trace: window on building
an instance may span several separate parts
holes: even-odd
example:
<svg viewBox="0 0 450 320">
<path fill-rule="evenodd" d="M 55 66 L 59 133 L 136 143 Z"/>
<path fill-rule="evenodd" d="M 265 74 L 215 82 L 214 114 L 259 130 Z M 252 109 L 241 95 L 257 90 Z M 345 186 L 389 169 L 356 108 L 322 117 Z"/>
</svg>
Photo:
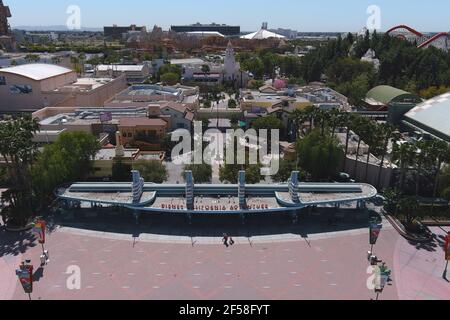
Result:
<svg viewBox="0 0 450 320">
<path fill-rule="evenodd" d="M 6 77 L 2 76 L 0 76 L 0 85 L 6 85 Z"/>
<path fill-rule="evenodd" d="M 33 86 L 27 85 L 13 85 L 11 86 L 10 87 L 10 92 L 13 94 L 30 94 L 33 92 L 32 87 Z"/>
</svg>

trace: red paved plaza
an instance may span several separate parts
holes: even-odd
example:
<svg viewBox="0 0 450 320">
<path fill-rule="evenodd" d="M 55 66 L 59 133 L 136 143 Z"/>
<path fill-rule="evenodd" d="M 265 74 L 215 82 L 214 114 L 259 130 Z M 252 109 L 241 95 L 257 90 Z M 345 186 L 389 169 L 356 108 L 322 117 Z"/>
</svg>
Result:
<svg viewBox="0 0 450 320">
<path fill-rule="evenodd" d="M 0 299 L 28 299 L 13 272 L 22 259 L 29 258 L 34 263 L 36 272 L 33 299 L 51 300 L 58 299 L 191 299 L 209 300 L 214 299 L 253 299 L 260 300 L 283 299 L 353 299 L 368 300 L 376 296 L 367 287 L 367 267 L 368 234 L 362 230 L 332 234 L 322 239 L 312 239 L 308 241 L 299 237 L 298 241 L 252 242 L 240 237 L 233 247 L 225 248 L 217 238 L 217 244 L 203 244 L 201 238 L 194 244 L 173 244 L 162 241 L 155 242 L 133 241 L 131 236 L 127 239 L 99 234 L 79 235 L 63 228 L 48 235 L 46 247 L 50 252 L 50 263 L 42 269 L 37 270 L 41 246 L 28 247 L 28 240 L 15 244 L 13 253 L 4 254 L 0 259 Z M 417 248 L 406 241 L 391 227 L 382 231 L 374 252 L 393 269 L 393 284 L 386 288 L 380 299 L 450 299 L 450 284 L 441 278 L 444 265 L 444 253 L 438 242 L 429 247 Z M 81 290 L 69 290 L 66 283 L 70 275 L 66 273 L 70 266 L 79 266 L 81 273 Z M 445 232 L 437 228 L 433 232 L 441 235 Z"/>
</svg>

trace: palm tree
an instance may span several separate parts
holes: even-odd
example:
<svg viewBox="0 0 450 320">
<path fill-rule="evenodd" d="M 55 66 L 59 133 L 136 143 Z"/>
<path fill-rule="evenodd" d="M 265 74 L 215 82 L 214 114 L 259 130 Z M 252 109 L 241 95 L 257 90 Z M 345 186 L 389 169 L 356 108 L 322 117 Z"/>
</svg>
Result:
<svg viewBox="0 0 450 320">
<path fill-rule="evenodd" d="M 39 55 L 33 54 L 28 54 L 25 56 L 25 60 L 29 63 L 35 62 L 35 63 L 40 61 L 40 59 Z"/>
<path fill-rule="evenodd" d="M 291 117 L 295 125 L 296 129 L 296 137 L 298 134 L 298 132 L 303 124 L 304 123 L 309 119 L 309 117 L 304 109 L 303 110 L 299 109 L 295 109 Z"/>
<path fill-rule="evenodd" d="M 205 65 L 207 64 L 203 65 L 202 65 L 201 69 L 205 76 L 205 77 L 210 73 L 210 69 L 209 65 Z"/>
<path fill-rule="evenodd" d="M 413 163 L 415 149 L 411 143 L 406 142 L 400 143 L 402 142 L 397 142 L 394 146 L 393 160 L 400 164 L 399 165 L 401 173 L 400 182 L 400 188 L 401 192 L 404 192 L 404 186 L 407 168 Z"/>
<path fill-rule="evenodd" d="M 318 123 L 320 123 L 321 131 L 321 136 L 324 136 L 325 132 L 325 128 L 328 123 L 330 120 L 330 115 L 327 111 L 318 109 L 316 112 L 316 118 Z"/>
<path fill-rule="evenodd" d="M 435 176 L 434 181 L 433 194 L 433 198 L 432 211 L 434 211 L 434 203 L 437 196 L 438 187 L 439 183 L 439 177 L 441 172 L 442 164 L 450 161 L 450 146 L 445 142 L 440 140 L 438 141 L 434 141 L 430 151 L 430 157 L 436 159 L 437 164 Z"/>
<path fill-rule="evenodd" d="M 416 171 L 416 189 L 415 193 L 416 197 L 418 197 L 420 192 L 420 188 L 421 176 L 423 167 L 427 165 L 428 160 L 429 156 L 430 142 L 422 140 L 421 141 L 417 141 L 414 146 L 416 155 L 415 159 Z"/>
<path fill-rule="evenodd" d="M 59 64 L 61 62 L 61 58 L 57 56 L 53 56 L 51 59 L 52 64 Z"/>
<path fill-rule="evenodd" d="M 406 219 L 407 224 L 411 224 L 414 218 L 414 217 L 413 213 L 418 211 L 419 205 L 419 204 L 417 199 L 413 197 L 404 197 L 399 200 L 397 208 L 398 212 L 399 213 L 403 215 Z"/>
<path fill-rule="evenodd" d="M 318 109 L 314 106 L 307 106 L 304 111 L 310 123 L 310 133 L 313 129 L 313 126 L 316 118 L 318 114 Z"/>
<path fill-rule="evenodd" d="M 80 62 L 80 74 L 83 73 L 84 73 L 84 66 L 86 58 L 86 54 L 84 53 L 80 53 L 78 56 L 78 58 Z"/>
<path fill-rule="evenodd" d="M 372 121 L 370 121 L 369 123 L 368 121 L 368 126 L 365 131 L 366 134 L 365 141 L 368 146 L 368 149 L 366 163 L 365 177 L 364 181 L 367 181 L 369 168 L 370 158 L 370 156 L 374 147 L 381 137 L 381 130 L 379 126 L 376 122 Z"/>
<path fill-rule="evenodd" d="M 345 154 L 343 166 L 343 170 L 345 170 L 347 162 L 348 149 L 349 145 L 350 135 L 351 130 L 354 128 L 354 124 L 356 123 L 356 119 L 358 116 L 358 115 L 350 113 L 343 119 L 343 125 L 345 125 L 347 129 L 346 132 L 346 137 Z"/>
<path fill-rule="evenodd" d="M 379 126 L 381 135 L 384 136 L 384 142 L 382 156 L 379 168 L 377 183 L 377 187 L 379 188 L 381 183 L 381 178 L 384 162 L 386 156 L 389 143 L 394 133 L 395 128 L 390 124 L 386 123 Z"/>
<path fill-rule="evenodd" d="M 75 56 L 71 56 L 70 59 L 71 62 L 75 71 L 77 71 L 78 70 L 79 58 Z"/>
<path fill-rule="evenodd" d="M 357 174 L 357 169 L 358 165 L 359 155 L 361 144 L 364 138 L 366 137 L 367 133 L 366 129 L 367 129 L 368 120 L 366 118 L 362 117 L 357 117 L 355 122 L 353 125 L 355 131 L 358 136 L 358 144 L 356 152 L 356 156 L 354 168 L 354 175 L 356 178 Z"/>
<path fill-rule="evenodd" d="M 334 135 L 336 131 L 336 127 L 340 126 L 342 123 L 342 121 L 343 113 L 337 109 L 332 109 L 329 114 L 330 118 L 329 120 L 331 125 L 331 137 L 334 138 Z"/>
<path fill-rule="evenodd" d="M 387 213 L 397 215 L 398 205 L 399 200 L 401 195 L 398 189 L 397 189 L 388 188 L 383 191 L 384 199 L 384 209 Z"/>
</svg>

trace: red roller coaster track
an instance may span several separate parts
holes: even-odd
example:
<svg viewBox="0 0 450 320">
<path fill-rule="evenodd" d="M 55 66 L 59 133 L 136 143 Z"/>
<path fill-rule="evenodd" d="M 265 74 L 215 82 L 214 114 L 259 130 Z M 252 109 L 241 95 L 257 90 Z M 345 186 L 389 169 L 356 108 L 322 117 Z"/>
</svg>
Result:
<svg viewBox="0 0 450 320">
<path fill-rule="evenodd" d="M 442 32 L 435 35 L 431 37 L 427 36 L 420 32 L 406 25 L 400 25 L 392 28 L 387 31 L 386 33 L 391 35 L 393 32 L 403 30 L 401 29 L 406 30 L 413 34 L 416 38 L 418 46 L 418 48 L 423 48 L 428 46 L 431 45 L 437 41 L 442 38 L 445 38 L 450 39 L 450 34 L 445 32 Z"/>
<path fill-rule="evenodd" d="M 388 30 L 386 33 L 390 34 L 394 31 L 401 29 L 405 29 L 409 31 L 419 37 L 423 37 L 424 35 L 418 31 L 408 26 L 404 25 L 398 25 L 400 26 L 396 26 Z"/>
<path fill-rule="evenodd" d="M 417 47 L 420 47 L 418 48 L 426 47 L 426 46 L 431 44 L 439 39 L 443 37 L 447 37 L 445 38 L 450 39 L 450 34 L 448 33 L 443 32 L 434 36 Z"/>
</svg>

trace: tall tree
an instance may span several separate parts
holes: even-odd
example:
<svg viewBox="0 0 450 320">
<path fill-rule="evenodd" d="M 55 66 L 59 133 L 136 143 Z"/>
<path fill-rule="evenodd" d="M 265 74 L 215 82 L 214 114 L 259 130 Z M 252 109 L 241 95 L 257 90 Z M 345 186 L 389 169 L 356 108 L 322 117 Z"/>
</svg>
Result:
<svg viewBox="0 0 450 320">
<path fill-rule="evenodd" d="M 381 124 L 380 127 L 380 135 L 385 138 L 383 138 L 384 143 L 383 146 L 382 156 L 379 168 L 377 182 L 377 187 L 380 187 L 381 183 L 382 172 L 384 165 L 385 158 L 388 151 L 389 142 L 390 142 L 393 136 L 395 128 L 390 124 L 386 123 L 387 124 Z"/>
<path fill-rule="evenodd" d="M 192 171 L 195 183 L 210 183 L 212 179 L 212 166 L 208 164 L 191 164 L 193 165 L 188 165 L 185 167 L 185 171 Z M 185 174 L 183 172 L 182 177 L 185 178 Z"/>
<path fill-rule="evenodd" d="M 61 135 L 53 144 L 47 145 L 44 148 L 39 154 L 31 172 L 33 183 L 33 191 L 37 203 L 41 206 L 45 205 L 52 199 L 54 189 L 60 185 L 66 183 L 71 183 L 77 181 L 84 181 L 92 171 L 93 167 L 93 158 L 101 147 L 96 137 L 88 133 L 82 132 L 66 132 Z"/>
<path fill-rule="evenodd" d="M 133 169 L 139 171 L 144 180 L 148 182 L 158 183 L 160 184 L 166 181 L 168 177 L 168 173 L 166 167 L 161 163 L 157 161 L 152 161 L 140 160 L 133 163 Z"/>
<path fill-rule="evenodd" d="M 297 146 L 298 162 L 301 168 L 309 173 L 312 179 L 323 180 L 327 180 L 335 176 L 340 167 L 343 153 L 338 141 L 327 134 L 321 135 L 321 131 L 317 129 L 309 133 L 305 138 L 297 140 Z"/>
<path fill-rule="evenodd" d="M 33 136 L 39 129 L 39 123 L 28 114 L 16 118 L 0 122 L 0 152 L 6 167 L 7 184 L 9 191 L 3 194 L 4 199 L 9 204 L 6 215 L 7 219 L 6 223 L 22 226 L 26 224 L 29 218 L 33 215 L 32 192 L 32 182 L 29 175 L 31 165 L 37 153 L 37 146 L 32 141 Z"/>
<path fill-rule="evenodd" d="M 401 175 L 400 179 L 399 188 L 401 192 L 404 192 L 404 189 L 406 174 L 409 168 L 413 161 L 415 154 L 415 149 L 412 144 L 406 142 L 404 143 L 398 142 L 394 144 L 393 155 L 393 160 L 399 164 L 400 168 Z"/>
<path fill-rule="evenodd" d="M 433 195 L 433 199 L 436 200 L 438 190 L 440 173 L 441 173 L 443 163 L 450 163 L 450 146 L 446 142 L 442 141 L 434 141 L 430 149 L 430 154 L 432 158 L 436 159 L 436 170 L 434 178 Z M 434 210 L 434 202 L 433 200 L 432 210 Z"/>
<path fill-rule="evenodd" d="M 355 178 L 357 175 L 357 171 L 359 158 L 359 154 L 361 149 L 361 145 L 363 141 L 363 140 L 367 135 L 368 129 L 367 125 L 371 122 L 367 118 L 361 117 L 357 117 L 353 120 L 355 121 L 352 125 L 355 131 L 358 136 L 358 143 L 356 151 L 356 156 L 354 168 L 354 174 Z"/>
<path fill-rule="evenodd" d="M 289 179 L 293 171 L 297 170 L 297 168 L 296 161 L 293 161 L 284 159 L 280 161 L 280 165 L 279 170 L 272 178 L 273 181 L 278 182 L 287 182 Z"/>
</svg>

